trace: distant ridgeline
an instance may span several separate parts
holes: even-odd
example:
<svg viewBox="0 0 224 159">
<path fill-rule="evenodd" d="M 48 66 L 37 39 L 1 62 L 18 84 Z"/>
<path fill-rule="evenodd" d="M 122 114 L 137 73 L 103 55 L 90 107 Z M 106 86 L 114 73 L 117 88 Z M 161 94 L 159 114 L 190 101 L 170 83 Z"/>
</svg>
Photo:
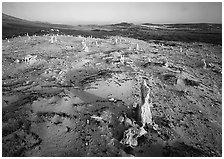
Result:
<svg viewBox="0 0 224 159">
<path fill-rule="evenodd" d="M 77 36 L 77 35 L 88 36 L 92 36 L 98 38 L 106 38 L 109 36 L 121 36 L 133 38 L 146 41 L 153 40 L 173 41 L 190 42 L 202 42 L 222 45 L 222 24 L 195 23 L 185 24 L 157 24 L 145 23 L 137 25 L 136 24 L 124 22 L 116 24 L 106 25 L 86 25 L 77 27 L 75 26 L 58 24 L 54 24 L 38 22 L 30 21 L 10 16 L 3 13 L 2 16 L 2 37 L 3 39 L 26 35 L 27 33 L 30 35 L 42 35 L 50 33 L 52 28 L 60 30 L 58 34 L 72 35 Z"/>
</svg>

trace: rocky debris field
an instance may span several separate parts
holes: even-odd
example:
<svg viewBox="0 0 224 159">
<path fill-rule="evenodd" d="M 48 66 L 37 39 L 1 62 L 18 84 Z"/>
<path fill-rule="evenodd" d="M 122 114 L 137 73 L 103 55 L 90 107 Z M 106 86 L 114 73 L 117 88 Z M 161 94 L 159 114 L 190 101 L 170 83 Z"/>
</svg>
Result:
<svg viewBox="0 0 224 159">
<path fill-rule="evenodd" d="M 190 43 L 161 41 L 160 43 L 146 42 L 134 39 L 121 37 L 110 37 L 103 39 L 88 37 L 63 35 L 55 36 L 43 35 L 45 36 L 24 36 L 2 41 L 2 156 L 9 156 L 89 156 L 119 156 L 123 157 L 136 156 L 177 156 L 222 156 L 222 59 L 221 46 L 203 43 Z"/>
</svg>

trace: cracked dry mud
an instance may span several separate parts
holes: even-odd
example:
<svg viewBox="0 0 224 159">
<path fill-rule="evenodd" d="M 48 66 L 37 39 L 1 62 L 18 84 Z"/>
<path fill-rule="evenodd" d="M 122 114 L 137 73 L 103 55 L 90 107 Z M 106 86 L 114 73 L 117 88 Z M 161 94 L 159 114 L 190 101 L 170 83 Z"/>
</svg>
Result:
<svg viewBox="0 0 224 159">
<path fill-rule="evenodd" d="M 222 104 L 221 95 L 222 75 L 221 46 L 203 43 L 192 43 L 170 42 L 165 45 L 121 37 L 111 37 L 107 39 L 86 38 L 86 43 L 90 52 L 82 51 L 82 41 L 85 37 L 57 36 L 58 41 L 51 44 L 49 36 L 37 36 L 30 39 L 26 37 L 20 37 L 2 41 L 2 156 L 127 156 L 222 156 L 222 150 Z M 158 125 L 156 129 L 149 126 L 145 128 L 146 134 L 138 138 L 136 146 L 128 146 L 121 143 L 124 133 L 130 126 L 127 121 L 134 123 L 137 119 L 137 111 L 136 106 L 141 106 L 141 80 L 145 80 L 150 89 L 150 99 L 152 103 L 151 109 L 153 122 Z M 36 60 L 29 64 L 22 60 L 27 55 L 37 55 Z M 204 68 L 203 58 L 206 62 L 208 67 Z M 124 58 L 123 64 L 120 59 L 122 54 Z M 137 44 L 139 48 L 135 49 Z"/>
</svg>

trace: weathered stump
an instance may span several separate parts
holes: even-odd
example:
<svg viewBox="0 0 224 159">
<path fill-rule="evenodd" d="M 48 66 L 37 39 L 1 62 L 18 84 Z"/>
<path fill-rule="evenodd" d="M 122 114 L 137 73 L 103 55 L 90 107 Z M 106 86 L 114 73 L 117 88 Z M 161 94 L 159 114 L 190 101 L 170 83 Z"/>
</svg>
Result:
<svg viewBox="0 0 224 159">
<path fill-rule="evenodd" d="M 147 85 L 145 80 L 144 80 L 141 85 L 141 104 L 138 109 L 139 109 L 138 112 L 139 112 L 138 115 L 138 120 L 139 120 L 138 122 L 142 124 L 142 128 L 143 127 L 148 124 L 151 125 L 152 125 L 152 120 L 151 105 L 152 105 L 151 100 L 149 103 L 150 97 L 150 89 Z"/>
</svg>

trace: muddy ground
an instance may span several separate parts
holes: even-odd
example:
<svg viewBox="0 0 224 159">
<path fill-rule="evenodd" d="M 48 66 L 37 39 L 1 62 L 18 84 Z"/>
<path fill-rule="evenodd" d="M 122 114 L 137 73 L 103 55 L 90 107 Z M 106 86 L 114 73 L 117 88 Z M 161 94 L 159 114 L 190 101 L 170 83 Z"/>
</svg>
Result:
<svg viewBox="0 0 224 159">
<path fill-rule="evenodd" d="M 134 39 L 119 37 L 111 37 L 106 39 L 64 36 L 57 36 L 57 42 L 50 43 L 51 36 L 18 37 L 2 41 L 2 156 L 123 156 L 218 156 L 222 156 L 222 86 L 222 70 L 221 45 L 198 43 L 168 42 L 161 41 L 161 43 L 147 42 Z M 141 106 L 141 80 L 145 80 L 150 89 L 150 99 L 152 103 L 151 109 L 153 122 L 159 126 L 155 130 L 150 125 L 145 128 L 148 133 L 138 138 L 137 146 L 124 145 L 121 141 L 124 137 L 124 132 L 131 126 L 125 121 L 129 120 L 134 123 L 137 119 L 136 107 Z M 28 55 L 37 56 L 32 62 L 28 63 L 23 60 Z M 82 40 L 86 40 L 89 51 L 83 51 Z M 124 58 L 122 62 L 121 54 Z"/>
</svg>

